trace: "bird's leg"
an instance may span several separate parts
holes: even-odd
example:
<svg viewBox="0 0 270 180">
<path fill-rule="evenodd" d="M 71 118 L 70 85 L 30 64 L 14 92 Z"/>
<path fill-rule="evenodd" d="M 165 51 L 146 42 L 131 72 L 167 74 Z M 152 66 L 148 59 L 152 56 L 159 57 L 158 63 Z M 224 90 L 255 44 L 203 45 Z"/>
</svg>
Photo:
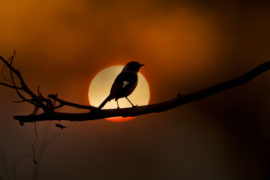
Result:
<svg viewBox="0 0 270 180">
<path fill-rule="evenodd" d="M 133 105 L 133 103 L 127 98 L 129 97 L 125 97 L 129 102 L 132 106 L 133 108 L 137 106 Z"/>
<path fill-rule="evenodd" d="M 117 109 L 119 109 L 118 99 L 115 100 L 117 104 Z"/>
</svg>

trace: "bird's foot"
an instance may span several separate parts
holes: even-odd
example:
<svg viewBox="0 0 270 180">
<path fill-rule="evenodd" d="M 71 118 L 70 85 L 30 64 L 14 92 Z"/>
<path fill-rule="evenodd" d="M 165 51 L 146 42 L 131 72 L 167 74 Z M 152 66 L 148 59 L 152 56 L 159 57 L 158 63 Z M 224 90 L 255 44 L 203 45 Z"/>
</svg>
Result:
<svg viewBox="0 0 270 180">
<path fill-rule="evenodd" d="M 134 108 L 138 107 L 138 105 L 132 105 L 132 108 Z"/>
</svg>

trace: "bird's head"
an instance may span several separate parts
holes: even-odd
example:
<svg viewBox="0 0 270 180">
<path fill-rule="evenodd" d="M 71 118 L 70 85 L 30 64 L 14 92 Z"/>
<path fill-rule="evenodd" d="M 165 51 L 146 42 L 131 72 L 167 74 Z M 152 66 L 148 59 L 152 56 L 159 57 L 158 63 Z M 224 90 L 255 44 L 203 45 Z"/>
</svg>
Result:
<svg viewBox="0 0 270 180">
<path fill-rule="evenodd" d="M 145 65 L 143 64 L 141 64 L 135 61 L 130 61 L 132 62 L 127 63 L 124 68 L 123 71 L 129 71 L 138 72 L 141 67 Z"/>
</svg>

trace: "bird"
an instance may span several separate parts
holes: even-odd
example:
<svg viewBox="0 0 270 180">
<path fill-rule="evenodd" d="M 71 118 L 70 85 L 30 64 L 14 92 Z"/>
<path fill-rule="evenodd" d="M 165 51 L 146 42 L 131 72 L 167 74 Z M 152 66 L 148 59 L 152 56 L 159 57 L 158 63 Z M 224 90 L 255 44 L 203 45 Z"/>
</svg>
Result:
<svg viewBox="0 0 270 180">
<path fill-rule="evenodd" d="M 121 98 L 126 98 L 128 101 L 132 106 L 133 107 L 135 107 L 132 102 L 128 99 L 128 97 L 135 89 L 138 83 L 138 76 L 137 74 L 142 66 L 144 66 L 144 64 L 139 64 L 141 63 L 134 61 L 132 61 L 127 63 L 119 74 L 116 78 L 111 88 L 110 93 L 106 99 L 102 102 L 98 108 L 99 109 L 100 109 L 108 102 L 114 98 L 117 104 L 117 108 L 119 109 L 118 99 Z"/>
</svg>

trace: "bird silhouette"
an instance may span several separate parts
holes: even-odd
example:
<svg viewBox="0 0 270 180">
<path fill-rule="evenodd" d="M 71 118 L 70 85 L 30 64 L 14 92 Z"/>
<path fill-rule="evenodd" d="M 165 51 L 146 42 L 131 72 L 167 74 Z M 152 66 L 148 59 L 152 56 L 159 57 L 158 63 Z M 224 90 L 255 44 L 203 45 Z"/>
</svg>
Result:
<svg viewBox="0 0 270 180">
<path fill-rule="evenodd" d="M 137 85 L 138 81 L 138 76 L 137 74 L 139 70 L 145 64 L 141 64 L 135 61 L 130 61 L 132 62 L 127 63 L 124 67 L 120 74 L 118 75 L 113 84 L 111 88 L 111 90 L 109 96 L 102 102 L 98 108 L 100 109 L 108 102 L 114 98 L 117 104 L 117 108 L 119 108 L 118 100 L 119 98 L 123 98 L 125 97 L 132 106 L 133 107 L 135 107 L 132 102 L 128 99 L 128 96 L 133 92 Z"/>
</svg>

